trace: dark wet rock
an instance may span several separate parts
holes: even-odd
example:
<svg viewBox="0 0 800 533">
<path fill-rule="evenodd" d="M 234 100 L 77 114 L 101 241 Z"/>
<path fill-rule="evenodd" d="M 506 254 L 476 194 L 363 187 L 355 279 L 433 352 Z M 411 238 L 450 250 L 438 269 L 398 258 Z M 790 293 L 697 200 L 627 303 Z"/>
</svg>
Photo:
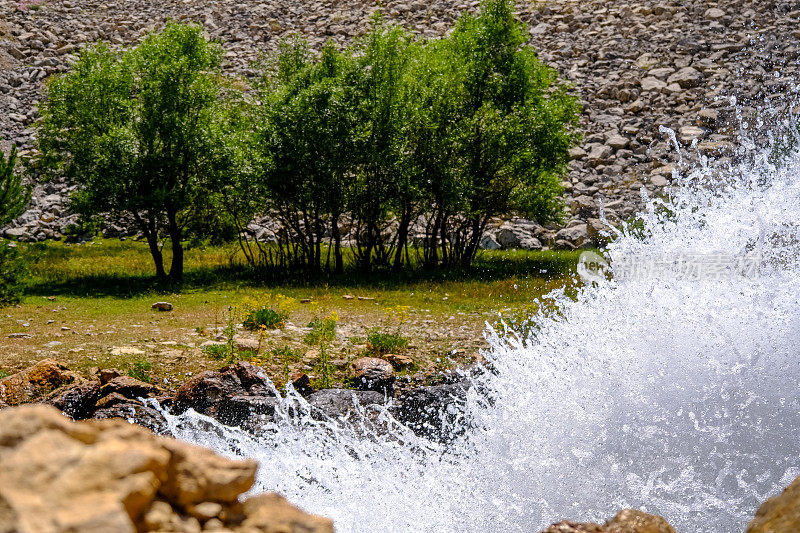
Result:
<svg viewBox="0 0 800 533">
<path fill-rule="evenodd" d="M 416 388 L 409 391 L 397 398 L 398 405 L 392 409 L 392 413 L 395 418 L 410 428 L 418 435 L 439 440 L 446 440 L 465 430 L 463 407 L 465 403 L 468 386 L 464 381 L 458 382 Z"/>
<path fill-rule="evenodd" d="M 56 407 L 64 414 L 75 420 L 79 420 L 90 418 L 95 408 L 95 404 L 100 397 L 100 393 L 101 383 L 94 381 L 90 382 L 67 386 L 58 389 L 49 395 L 45 402 Z"/>
<path fill-rule="evenodd" d="M 350 365 L 350 372 L 351 376 L 350 381 L 353 387 L 359 390 L 386 392 L 391 393 L 394 382 L 396 377 L 394 369 L 391 363 L 383 359 L 372 357 L 361 357 L 353 361 Z"/>
<path fill-rule="evenodd" d="M 374 391 L 365 391 L 342 389 L 324 389 L 309 396 L 307 400 L 311 407 L 312 416 L 318 417 L 339 418 L 346 418 L 357 411 L 357 406 L 364 407 L 372 405 L 384 405 L 387 399 L 384 394 Z"/>
<path fill-rule="evenodd" d="M 126 398 L 135 399 L 149 397 L 153 397 L 161 392 L 159 388 L 154 385 L 138 380 L 132 377 L 123 375 L 115 377 L 102 386 L 100 390 L 100 396 L 104 397 L 113 393 L 117 393 Z"/>
<path fill-rule="evenodd" d="M 182 385 L 175 394 L 173 409 L 176 413 L 180 413 L 190 408 L 200 413 L 215 417 L 219 415 L 220 404 L 228 398 L 236 396 L 249 396 L 274 397 L 275 395 L 264 372 L 261 368 L 246 362 L 241 362 L 225 367 L 219 371 L 206 371 L 194 377 Z"/>
<path fill-rule="evenodd" d="M 246 422 L 250 425 L 272 421 L 276 407 L 281 399 L 272 396 L 250 395 L 235 395 L 223 398 L 215 405 L 215 416 L 218 420 L 227 425 L 242 425 Z"/>
<path fill-rule="evenodd" d="M 91 418 L 100 420 L 107 419 L 120 418 L 147 428 L 156 433 L 161 434 L 167 433 L 168 425 L 164 416 L 155 408 L 138 401 L 125 398 L 120 395 L 114 394 L 109 399 L 104 407 L 96 410 Z"/>
<path fill-rule="evenodd" d="M 292 376 L 292 384 L 296 392 L 305 397 L 317 391 L 312 387 L 309 376 L 304 373 L 303 374 Z"/>
</svg>

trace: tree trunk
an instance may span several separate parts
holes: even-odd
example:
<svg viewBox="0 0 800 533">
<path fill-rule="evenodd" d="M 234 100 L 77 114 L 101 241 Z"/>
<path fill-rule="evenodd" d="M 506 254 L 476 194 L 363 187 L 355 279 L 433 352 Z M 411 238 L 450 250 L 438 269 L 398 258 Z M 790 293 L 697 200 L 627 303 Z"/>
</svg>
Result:
<svg viewBox="0 0 800 533">
<path fill-rule="evenodd" d="M 138 212 L 133 212 L 134 219 L 144 234 L 146 238 L 151 256 L 153 260 L 156 271 L 156 276 L 158 280 L 162 282 L 166 280 L 166 275 L 163 264 L 163 255 L 158 245 L 158 233 L 154 217 L 150 216 L 146 222 L 142 219 Z"/>
<path fill-rule="evenodd" d="M 149 232 L 146 232 L 146 237 L 151 255 L 156 269 L 156 277 L 161 281 L 165 281 L 167 277 L 163 264 L 163 256 L 161 250 L 158 245 L 157 235 L 153 235 Z"/>
<path fill-rule="evenodd" d="M 489 220 L 487 216 L 483 221 L 477 216 L 473 218 L 470 238 L 463 255 L 461 259 L 461 266 L 465 268 L 469 267 L 477 252 L 481 236 L 486 225 L 485 220 Z"/>
<path fill-rule="evenodd" d="M 332 227 L 331 229 L 334 242 L 335 272 L 340 275 L 343 271 L 343 260 L 341 248 L 341 235 L 338 221 L 339 215 L 335 213 L 332 217 Z"/>
<path fill-rule="evenodd" d="M 393 269 L 398 271 L 402 265 L 402 259 L 403 253 L 406 249 L 408 241 L 409 229 L 411 221 L 410 210 L 405 210 L 401 217 L 398 229 L 398 233 L 397 248 L 395 252 L 394 262 Z"/>
<path fill-rule="evenodd" d="M 184 263 L 184 252 L 181 241 L 182 235 L 181 229 L 177 222 L 176 218 L 177 214 L 172 210 L 168 210 L 167 214 L 168 218 L 168 229 L 171 240 L 172 254 L 172 261 L 169 274 L 170 281 L 181 283 L 183 279 Z"/>
</svg>

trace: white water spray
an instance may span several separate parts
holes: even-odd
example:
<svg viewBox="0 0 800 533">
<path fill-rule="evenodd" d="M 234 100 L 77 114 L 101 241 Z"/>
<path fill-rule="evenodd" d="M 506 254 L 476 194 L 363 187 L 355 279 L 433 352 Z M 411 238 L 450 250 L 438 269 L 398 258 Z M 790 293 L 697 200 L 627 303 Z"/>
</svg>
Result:
<svg viewBox="0 0 800 533">
<path fill-rule="evenodd" d="M 491 401 L 471 390 L 465 411 L 474 423 L 461 438 L 445 447 L 417 438 L 399 425 L 386 435 L 365 419 L 344 428 L 285 413 L 271 429 L 257 438 L 192 413 L 170 419 L 175 435 L 227 454 L 256 458 L 260 463 L 258 490 L 277 490 L 305 509 L 334 518 L 338 532 L 480 532 L 533 531 L 561 518 L 603 521 L 627 506 L 663 515 L 681 532 L 742 532 L 760 502 L 777 492 L 800 473 L 800 225 L 800 155 L 795 153 L 778 169 L 760 156 L 731 169 L 704 165 L 683 177 L 668 210 L 652 200 L 642 218 L 642 236 L 621 235 L 605 254 L 613 266 L 664 258 L 680 259 L 656 276 L 645 270 L 582 290 L 576 301 L 553 293 L 559 312 L 533 317 L 535 337 L 509 342 L 489 332 L 492 348 L 487 356 L 496 371 L 478 379 Z M 711 258 L 747 256 L 759 257 L 758 268 L 746 275 L 727 268 L 713 276 L 689 276 L 683 266 Z"/>
</svg>

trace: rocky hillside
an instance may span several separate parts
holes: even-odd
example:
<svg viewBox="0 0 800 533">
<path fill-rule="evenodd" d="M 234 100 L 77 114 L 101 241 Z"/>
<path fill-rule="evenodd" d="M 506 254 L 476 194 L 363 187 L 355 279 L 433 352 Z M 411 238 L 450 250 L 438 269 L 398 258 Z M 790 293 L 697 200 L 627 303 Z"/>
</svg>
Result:
<svg viewBox="0 0 800 533">
<path fill-rule="evenodd" d="M 669 185 L 676 156 L 660 126 L 674 128 L 680 143 L 698 142 L 694 154 L 728 158 L 740 130 L 728 97 L 736 95 L 746 118 L 755 114 L 747 102 L 761 102 L 766 94 L 779 101 L 797 72 L 800 9 L 794 3 L 779 0 L 714 2 L 710 0 L 616 1 L 519 1 L 519 16 L 530 25 L 530 41 L 543 59 L 574 84 L 584 103 L 583 124 L 586 132 L 582 146 L 573 150 L 570 172 L 564 184 L 572 217 L 559 233 L 522 222 L 508 226 L 505 247 L 522 246 L 534 236 L 548 244 L 561 240 L 564 246 L 581 246 L 596 234 L 598 204 L 602 202 L 611 221 L 629 217 L 641 203 L 641 186 L 658 195 Z M 162 25 L 169 18 L 199 22 L 227 47 L 226 68 L 234 75 L 252 77 L 252 64 L 262 53 L 272 51 L 281 38 L 295 32 L 306 34 L 317 47 L 329 38 L 343 45 L 362 32 L 379 3 L 362 0 L 270 1 L 159 1 L 23 0 L 2 3 L 0 10 L 0 130 L 4 150 L 13 142 L 30 151 L 42 83 L 51 75 L 66 69 L 80 47 L 99 40 L 121 46 L 134 43 L 146 32 Z M 430 37 L 446 33 L 461 12 L 475 10 L 480 2 L 463 0 L 390 0 L 382 3 L 386 16 Z M 5 231 L 8 236 L 38 239 L 57 237 L 70 218 L 62 201 L 68 190 L 61 184 L 38 185 L 33 207 Z"/>
</svg>

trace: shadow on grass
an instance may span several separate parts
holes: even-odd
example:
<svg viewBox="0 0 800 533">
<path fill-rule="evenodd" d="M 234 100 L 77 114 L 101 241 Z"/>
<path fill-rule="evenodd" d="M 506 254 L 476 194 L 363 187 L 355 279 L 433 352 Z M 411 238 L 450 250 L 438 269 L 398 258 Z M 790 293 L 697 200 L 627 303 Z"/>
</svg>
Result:
<svg viewBox="0 0 800 533">
<path fill-rule="evenodd" d="M 488 282 L 513 278 L 529 278 L 552 279 L 568 277 L 575 273 L 579 252 L 504 252 L 479 255 L 469 269 L 456 268 L 391 270 L 366 273 L 351 270 L 339 275 L 327 272 L 312 274 L 307 272 L 270 269 L 255 270 L 241 264 L 198 266 L 186 269 L 182 284 L 159 282 L 155 277 L 145 274 L 128 274 L 113 273 L 65 276 L 60 278 L 36 276 L 28 286 L 26 294 L 36 296 L 115 297 L 127 298 L 152 293 L 171 293 L 187 291 L 257 287 L 266 288 L 277 286 L 284 287 L 310 288 L 319 286 L 386 290 L 399 289 L 420 283 L 471 282 Z"/>
</svg>

